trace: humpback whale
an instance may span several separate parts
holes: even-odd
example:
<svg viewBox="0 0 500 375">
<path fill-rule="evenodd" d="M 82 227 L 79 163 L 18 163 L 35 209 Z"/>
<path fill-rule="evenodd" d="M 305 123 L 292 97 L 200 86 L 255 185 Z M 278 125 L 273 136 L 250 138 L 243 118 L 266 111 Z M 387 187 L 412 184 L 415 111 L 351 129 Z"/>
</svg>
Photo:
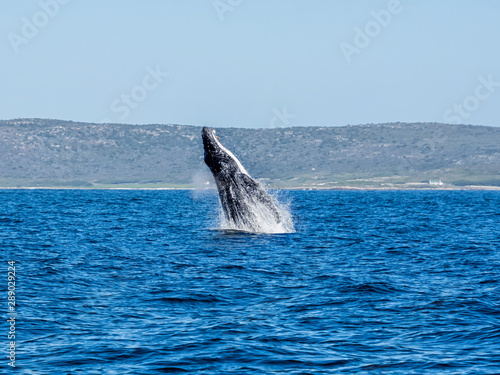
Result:
<svg viewBox="0 0 500 375">
<path fill-rule="evenodd" d="M 202 131 L 202 138 L 205 152 L 204 160 L 212 173 L 216 183 L 220 202 L 225 219 L 230 228 L 252 232 L 283 232 L 283 219 L 271 196 L 251 177 L 237 158 L 221 144 L 215 134 L 215 129 L 204 127 Z"/>
</svg>

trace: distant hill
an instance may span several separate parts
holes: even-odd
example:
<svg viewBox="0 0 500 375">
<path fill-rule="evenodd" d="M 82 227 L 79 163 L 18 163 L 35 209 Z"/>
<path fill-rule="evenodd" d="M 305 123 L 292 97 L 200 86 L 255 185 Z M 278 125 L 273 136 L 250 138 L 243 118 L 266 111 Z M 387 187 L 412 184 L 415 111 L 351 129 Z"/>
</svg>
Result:
<svg viewBox="0 0 500 375">
<path fill-rule="evenodd" d="M 222 143 L 232 150 L 251 174 L 273 187 L 324 187 L 349 186 L 370 187 L 419 186 L 433 180 L 435 184 L 445 183 L 457 186 L 472 185 L 489 185 L 500 186 L 500 127 L 452 125 L 435 123 L 391 123 L 336 127 L 302 127 L 257 129 L 224 128 L 216 129 Z M 153 124 L 149 125 L 97 124 L 41 119 L 17 119 L 0 122 L 0 186 L 88 186 L 162 186 L 179 187 L 204 186 L 211 178 L 203 159 L 203 149 L 201 141 L 201 127 L 195 126 Z"/>
</svg>

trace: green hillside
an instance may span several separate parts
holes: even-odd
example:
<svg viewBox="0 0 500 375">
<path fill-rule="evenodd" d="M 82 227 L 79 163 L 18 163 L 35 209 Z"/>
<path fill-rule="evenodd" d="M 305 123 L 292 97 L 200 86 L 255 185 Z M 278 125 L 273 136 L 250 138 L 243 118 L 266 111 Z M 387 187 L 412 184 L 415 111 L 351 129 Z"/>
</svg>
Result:
<svg viewBox="0 0 500 375">
<path fill-rule="evenodd" d="M 500 186 L 500 128 L 494 127 L 453 125 L 433 123 L 418 123 L 414 124 L 392 123 L 336 127 L 305 127 L 258 129 L 225 128 L 216 130 L 222 143 L 235 153 L 252 176 L 263 181 L 270 187 L 396 187 L 489 185 Z M 61 186 L 66 187 L 193 187 L 205 186 L 212 178 L 203 162 L 203 150 L 201 142 L 201 126 L 168 125 L 158 124 L 148 125 L 96 124 L 40 119 L 18 119 L 0 122 L 0 186 L 11 187 Z M 444 185 L 429 185 L 429 180 L 442 181 Z"/>
</svg>

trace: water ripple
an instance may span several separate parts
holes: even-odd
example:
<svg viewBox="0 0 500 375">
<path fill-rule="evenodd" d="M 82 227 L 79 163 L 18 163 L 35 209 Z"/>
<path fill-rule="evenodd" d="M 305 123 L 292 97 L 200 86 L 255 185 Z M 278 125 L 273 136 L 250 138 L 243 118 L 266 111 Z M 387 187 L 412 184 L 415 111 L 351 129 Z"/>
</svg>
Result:
<svg viewBox="0 0 500 375">
<path fill-rule="evenodd" d="M 500 374 L 500 279 L 500 192 L 428 192 L 296 191 L 285 193 L 297 227 L 294 233 L 268 235 L 216 230 L 218 211 L 217 195 L 210 193 L 197 200 L 187 191 L 155 191 L 13 190 L 0 192 L 0 244 L 8 259 L 16 260 L 17 334 L 19 372 L 27 374 L 133 374 L 182 373 L 207 374 L 297 374 L 358 373 L 391 374 Z"/>
</svg>

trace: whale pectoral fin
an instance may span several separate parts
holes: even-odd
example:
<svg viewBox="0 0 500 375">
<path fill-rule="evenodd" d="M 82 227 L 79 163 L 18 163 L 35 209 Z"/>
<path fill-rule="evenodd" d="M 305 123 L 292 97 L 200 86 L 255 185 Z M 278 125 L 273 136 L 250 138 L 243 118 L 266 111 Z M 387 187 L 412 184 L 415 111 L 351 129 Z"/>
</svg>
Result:
<svg viewBox="0 0 500 375">
<path fill-rule="evenodd" d="M 250 195 L 269 209 L 269 210 L 275 218 L 278 223 L 281 222 L 281 217 L 270 195 L 261 187 L 259 183 L 258 183 L 249 176 L 243 173 L 241 177 L 244 182 L 248 190 L 250 190 Z"/>
</svg>

